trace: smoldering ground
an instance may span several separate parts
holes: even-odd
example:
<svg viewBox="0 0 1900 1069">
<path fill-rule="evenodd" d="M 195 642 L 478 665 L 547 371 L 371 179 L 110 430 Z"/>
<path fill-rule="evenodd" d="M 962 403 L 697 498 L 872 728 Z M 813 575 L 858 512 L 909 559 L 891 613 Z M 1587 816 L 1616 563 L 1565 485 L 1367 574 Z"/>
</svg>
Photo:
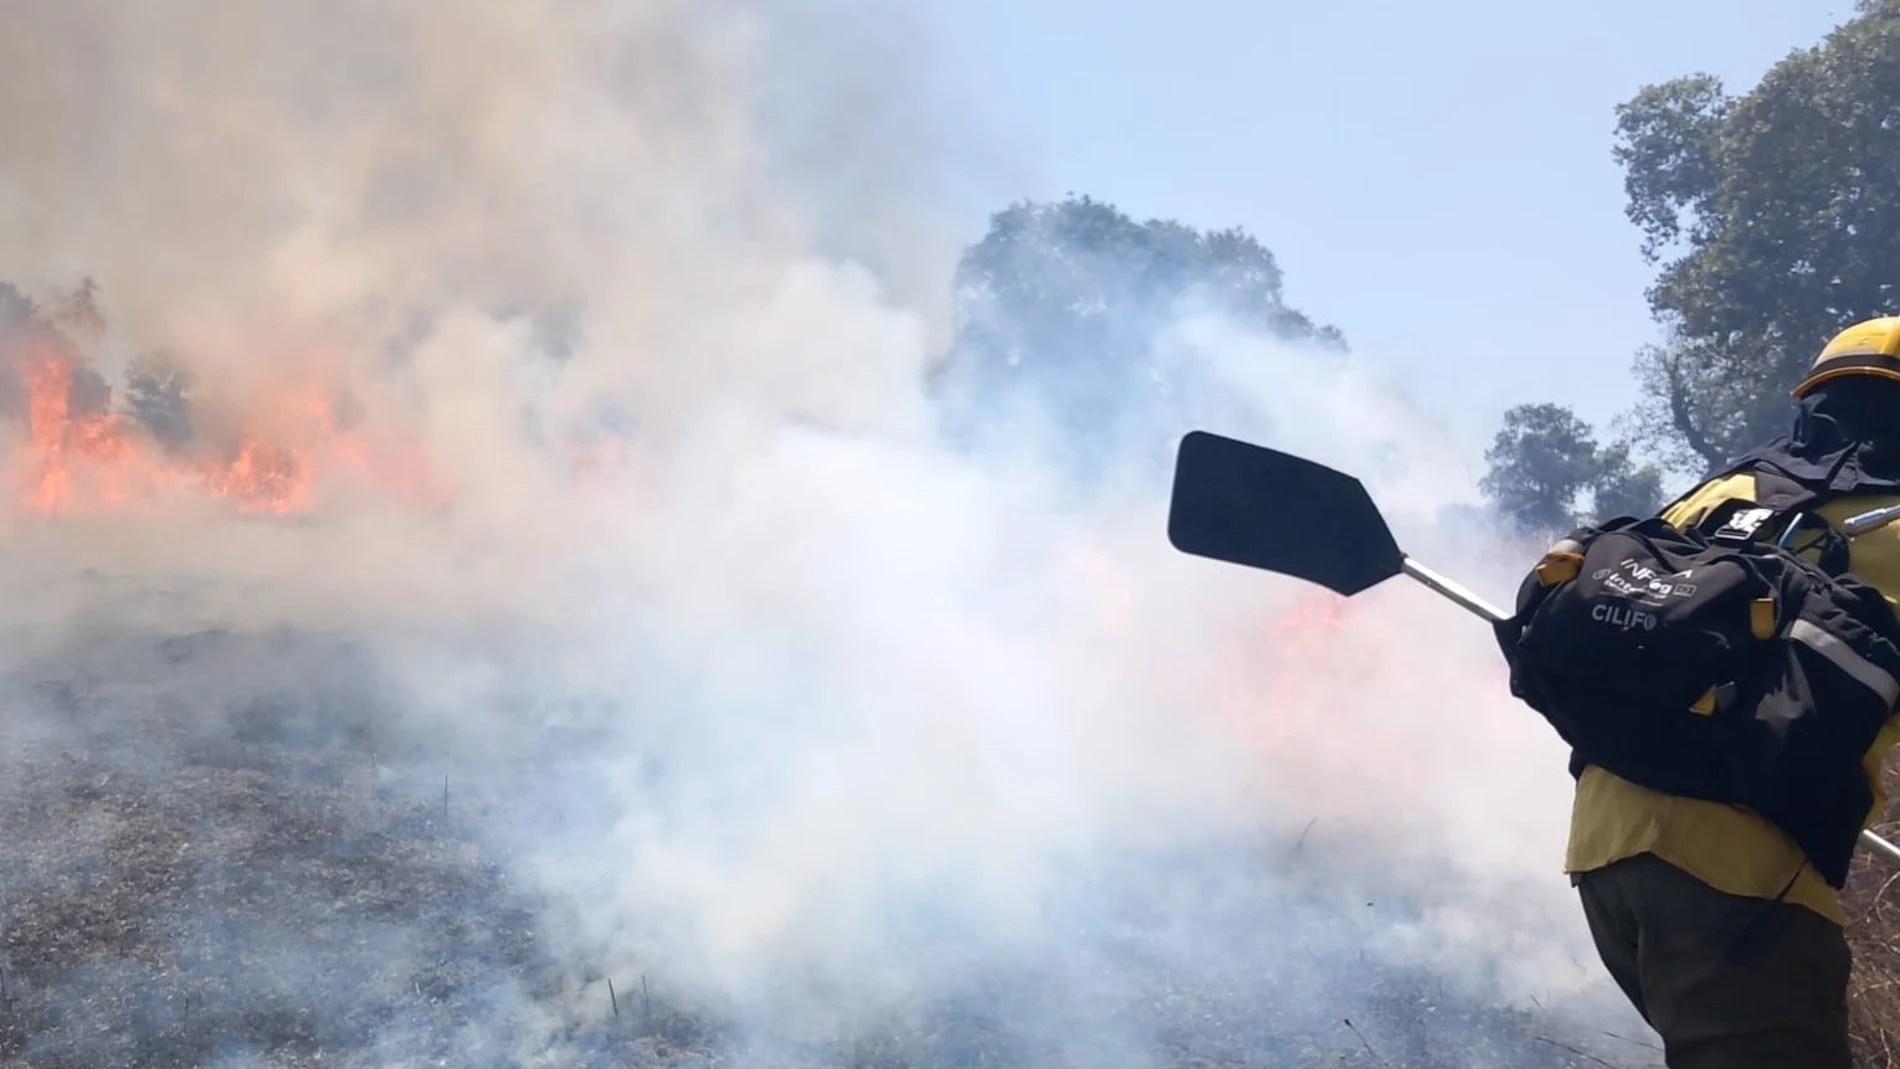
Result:
<svg viewBox="0 0 1900 1069">
<path fill-rule="evenodd" d="M 1421 590 L 1380 589 L 1346 606 L 1168 549 L 1156 460 L 1198 419 L 1367 473 L 1409 540 L 1495 584 L 1523 554 L 1443 522 L 1462 476 L 1432 434 L 1347 357 L 1295 350 L 1188 313 L 1166 341 L 1196 402 L 1154 403 L 1085 486 L 1038 459 L 1056 424 L 1019 423 L 1015 452 L 947 446 L 929 388 L 955 248 L 920 176 L 956 158 L 911 71 L 810 10 L 579 1 L 552 5 L 11 3 L 0 58 L 0 274 L 33 300 L 7 318 L 6 685 L 0 1049 L 20 1064 L 791 1064 L 926 1065 L 1642 1064 L 1647 1053 L 1595 979 L 1557 864 L 1565 786 L 1561 752 L 1506 697 L 1485 634 Z M 864 91 L 878 94 L 881 122 L 855 122 Z"/>
</svg>

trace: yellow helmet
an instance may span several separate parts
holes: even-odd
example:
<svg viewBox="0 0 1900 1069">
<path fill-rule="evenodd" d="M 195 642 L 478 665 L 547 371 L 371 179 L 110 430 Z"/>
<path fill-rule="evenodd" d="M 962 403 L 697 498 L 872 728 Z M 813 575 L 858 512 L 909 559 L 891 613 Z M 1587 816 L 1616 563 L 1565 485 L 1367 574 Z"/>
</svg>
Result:
<svg viewBox="0 0 1900 1069">
<path fill-rule="evenodd" d="M 1859 322 L 1839 332 L 1824 347 L 1811 366 L 1809 373 L 1795 389 L 1793 396 L 1798 399 L 1821 383 L 1846 376 L 1865 375 L 1900 381 L 1900 316 L 1885 316 Z"/>
</svg>

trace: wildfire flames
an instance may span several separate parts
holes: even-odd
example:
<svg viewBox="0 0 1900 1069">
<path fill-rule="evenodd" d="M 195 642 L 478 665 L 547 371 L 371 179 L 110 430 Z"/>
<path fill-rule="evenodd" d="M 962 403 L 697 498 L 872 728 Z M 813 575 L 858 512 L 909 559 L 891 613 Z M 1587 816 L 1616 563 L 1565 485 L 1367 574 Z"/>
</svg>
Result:
<svg viewBox="0 0 1900 1069">
<path fill-rule="evenodd" d="M 1323 590 L 1301 590 L 1293 601 L 1250 634 L 1238 637 L 1226 654 L 1216 701 L 1219 713 L 1262 761 L 1262 774 L 1272 779 L 1285 797 L 1318 807 L 1329 793 L 1365 793 L 1375 779 L 1382 791 L 1403 792 L 1416 778 L 1403 759 L 1409 723 L 1405 710 L 1365 698 L 1366 694 L 1386 692 L 1394 667 L 1358 603 Z"/>
<path fill-rule="evenodd" d="M 1242 706 L 1253 735 L 1277 754 L 1297 752 L 1308 718 L 1332 715 L 1340 680 L 1363 673 L 1370 665 L 1351 666 L 1351 672 L 1342 676 L 1342 648 L 1347 642 L 1349 600 L 1326 591 L 1303 591 L 1296 602 L 1266 627 L 1265 640 L 1253 653 L 1269 662 L 1273 680 L 1264 693 L 1257 691 Z"/>
<path fill-rule="evenodd" d="M 14 434 L 8 464 L 20 507 L 32 514 L 51 516 L 93 512 L 182 492 L 194 492 L 229 503 L 243 515 L 286 517 L 310 512 L 323 479 L 347 472 L 420 504 L 439 508 L 452 496 L 419 449 L 375 445 L 343 426 L 328 398 L 294 398 L 269 412 L 273 436 L 249 428 L 263 424 L 264 418 L 215 421 L 235 429 L 169 441 L 113 403 L 110 390 L 67 335 L 49 319 L 34 317 L 9 330 L 0 320 L 0 371 L 11 372 L 19 389 L 12 407 L 22 426 Z"/>
</svg>

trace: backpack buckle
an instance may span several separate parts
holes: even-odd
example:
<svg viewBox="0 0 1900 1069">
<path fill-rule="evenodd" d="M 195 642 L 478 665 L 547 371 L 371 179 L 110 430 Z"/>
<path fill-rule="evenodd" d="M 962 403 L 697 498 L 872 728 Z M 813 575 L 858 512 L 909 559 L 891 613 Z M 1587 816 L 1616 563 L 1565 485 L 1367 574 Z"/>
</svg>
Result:
<svg viewBox="0 0 1900 1069">
<path fill-rule="evenodd" d="M 1572 579 L 1580 572 L 1584 559 L 1581 545 L 1573 539 L 1564 539 L 1551 547 L 1546 553 L 1535 568 L 1534 573 L 1540 585 L 1547 588 Z"/>
<path fill-rule="evenodd" d="M 1730 706 L 1737 696 L 1738 687 L 1732 682 L 1712 686 L 1706 691 L 1689 707 L 1689 711 L 1698 716 L 1709 717 Z"/>
</svg>

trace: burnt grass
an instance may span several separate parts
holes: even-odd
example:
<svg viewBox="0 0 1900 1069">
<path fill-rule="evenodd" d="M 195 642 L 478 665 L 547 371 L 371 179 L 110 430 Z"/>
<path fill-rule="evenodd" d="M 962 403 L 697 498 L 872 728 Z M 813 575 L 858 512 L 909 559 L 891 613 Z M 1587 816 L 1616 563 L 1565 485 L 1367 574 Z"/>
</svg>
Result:
<svg viewBox="0 0 1900 1069">
<path fill-rule="evenodd" d="M 845 1032 L 767 1027 L 708 998 L 673 997 L 665 974 L 602 977 L 595 963 L 562 959 L 543 927 L 549 904 L 513 871 L 510 854 L 482 833 L 486 802 L 416 773 L 428 756 L 374 697 L 373 674 L 344 645 L 283 635 L 243 637 L 214 632 L 159 641 L 133 638 L 12 659 L 0 743 L 0 1065 L 34 1067 L 456 1065 L 967 1067 L 1074 1066 L 1624 1067 L 1660 1064 L 1643 1037 L 1608 1037 L 1557 1014 L 1505 1010 L 1426 970 L 1384 963 L 1359 951 L 1296 945 L 1223 922 L 1185 936 L 1132 892 L 1125 904 L 1089 915 L 1091 934 L 1067 940 L 1059 960 L 1035 953 L 975 963 L 954 988 Z M 1886 1021 L 1900 1026 L 1900 908 L 1888 908 L 1884 873 L 1866 867 L 1856 874 L 1857 1032 L 1869 1065 L 1888 1065 Z M 1275 881 L 1250 905 L 1287 925 L 1340 908 L 1328 893 Z M 1296 844 L 1275 844 L 1272 865 L 1295 865 Z M 1161 953 L 1153 933 L 1166 929 L 1176 952 Z"/>
<path fill-rule="evenodd" d="M 1850 1027 L 1858 1065 L 1870 1069 L 1893 1069 L 1900 1066 L 1900 900 L 1896 900 L 1896 887 L 1900 885 L 1900 870 L 1862 854 L 1850 875 L 1844 898 L 1848 921 L 1847 934 L 1854 961 L 1850 990 Z M 1885 818 L 1874 829 L 1892 841 L 1900 837 L 1900 769 L 1891 759 L 1882 774 L 1889 802 Z"/>
</svg>

